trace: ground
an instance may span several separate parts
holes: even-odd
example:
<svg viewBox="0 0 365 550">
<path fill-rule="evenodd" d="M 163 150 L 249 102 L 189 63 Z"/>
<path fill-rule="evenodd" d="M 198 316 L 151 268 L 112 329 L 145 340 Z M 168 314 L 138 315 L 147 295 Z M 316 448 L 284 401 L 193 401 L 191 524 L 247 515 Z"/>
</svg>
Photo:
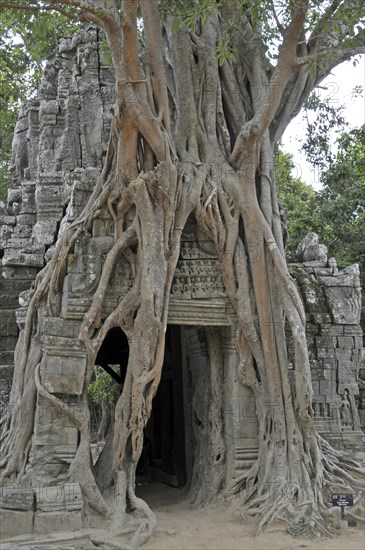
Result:
<svg viewBox="0 0 365 550">
<path fill-rule="evenodd" d="M 158 523 L 157 528 L 151 539 L 143 546 L 143 550 L 262 550 L 270 548 L 270 550 L 296 550 L 300 549 L 317 550 L 334 550 L 342 547 L 348 550 L 365 550 L 365 533 L 363 528 L 351 527 L 331 539 L 322 537 L 316 540 L 310 540 L 302 538 L 293 538 L 280 532 L 267 532 L 254 538 L 254 525 L 244 525 L 233 521 L 224 508 L 205 509 L 192 509 L 187 501 L 183 499 L 182 491 L 160 484 L 151 484 L 139 487 L 138 495 L 144 497 L 157 515 Z M 11 542 L 1 544 L 1 550 L 90 550 L 94 549 L 111 550 L 122 548 L 122 541 L 120 537 L 112 538 L 112 530 L 99 528 L 77 532 L 60 533 L 51 535 L 18 537 Z"/>
</svg>

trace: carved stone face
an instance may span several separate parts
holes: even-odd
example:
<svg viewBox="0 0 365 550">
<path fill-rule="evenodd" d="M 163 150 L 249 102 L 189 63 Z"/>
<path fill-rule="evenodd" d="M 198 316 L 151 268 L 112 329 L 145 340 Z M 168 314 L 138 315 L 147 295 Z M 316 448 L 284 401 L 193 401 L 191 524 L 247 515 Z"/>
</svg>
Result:
<svg viewBox="0 0 365 550">
<path fill-rule="evenodd" d="M 309 287 L 305 289 L 305 293 L 306 299 L 309 304 L 315 304 L 317 301 L 317 297 L 316 293 L 314 289 L 310 287 Z"/>
</svg>

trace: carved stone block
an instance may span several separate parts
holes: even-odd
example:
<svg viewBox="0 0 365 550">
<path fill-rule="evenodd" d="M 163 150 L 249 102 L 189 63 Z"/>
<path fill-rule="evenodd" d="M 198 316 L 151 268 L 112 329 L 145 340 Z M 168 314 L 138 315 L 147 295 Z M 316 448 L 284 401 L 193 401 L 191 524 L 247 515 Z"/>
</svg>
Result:
<svg viewBox="0 0 365 550">
<path fill-rule="evenodd" d="M 28 487 L 18 485 L 10 483 L 5 483 L 0 485 L 0 508 L 16 510 L 32 510 L 34 501 L 34 491 Z"/>
<path fill-rule="evenodd" d="M 339 348 L 349 349 L 353 349 L 354 347 L 354 340 L 352 337 L 348 336 L 343 336 L 345 337 L 338 337 L 337 339 Z"/>
<path fill-rule="evenodd" d="M 72 339 L 77 340 L 80 330 L 80 323 L 76 321 L 61 319 L 63 318 L 45 317 L 43 323 L 43 333 L 52 336 L 60 337 L 68 339 Z"/>
<path fill-rule="evenodd" d="M 36 489 L 36 505 L 37 511 L 46 512 L 51 512 L 64 510 L 69 512 L 82 510 L 83 506 L 83 499 L 81 489 L 79 483 L 65 483 L 67 484 L 62 484 L 51 487 L 40 487 Z"/>
<path fill-rule="evenodd" d="M 32 510 L 26 511 L 20 511 L 14 510 L 0 509 L 0 535 L 9 537 L 18 535 L 26 533 L 32 533 L 33 529 L 33 520 L 34 514 Z"/>
<path fill-rule="evenodd" d="M 317 351 L 317 355 L 318 359 L 334 359 L 335 355 L 335 350 L 332 348 L 319 348 L 315 351 Z"/>
<path fill-rule="evenodd" d="M 45 534 L 60 531 L 65 531 L 81 529 L 82 527 L 82 516 L 81 512 L 68 512 L 60 511 L 62 512 L 55 511 L 57 512 L 36 512 L 34 519 L 34 533 Z"/>
<path fill-rule="evenodd" d="M 76 355 L 72 356 L 62 355 L 52 355 L 47 352 L 44 356 L 41 367 L 41 375 L 42 383 L 47 391 L 51 393 L 59 393 L 73 395 L 81 395 L 84 383 L 84 375 L 86 367 L 86 355 Z"/>
<path fill-rule="evenodd" d="M 328 335 L 321 335 L 323 336 L 316 337 L 316 347 L 321 348 L 335 348 L 336 346 L 336 337 L 335 337 Z"/>
<path fill-rule="evenodd" d="M 352 350 L 348 349 L 336 348 L 335 351 L 335 358 L 340 362 L 347 361 L 351 360 L 352 352 Z"/>
</svg>

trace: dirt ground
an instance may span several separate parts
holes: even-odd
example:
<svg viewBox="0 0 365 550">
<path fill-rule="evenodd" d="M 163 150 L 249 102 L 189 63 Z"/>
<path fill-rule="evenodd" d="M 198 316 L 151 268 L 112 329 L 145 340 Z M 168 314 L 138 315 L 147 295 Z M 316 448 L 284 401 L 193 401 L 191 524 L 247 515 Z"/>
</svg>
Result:
<svg viewBox="0 0 365 550">
<path fill-rule="evenodd" d="M 331 539 L 322 537 L 317 540 L 311 540 L 300 538 L 294 538 L 282 532 L 268 532 L 255 537 L 253 525 L 246 525 L 232 521 L 232 517 L 223 509 L 207 510 L 193 510 L 186 501 L 181 500 L 181 493 L 165 485 L 161 485 L 158 491 L 153 491 L 151 486 L 142 489 L 141 494 L 147 501 L 157 515 L 158 523 L 155 533 L 149 541 L 143 546 L 144 550 L 284 550 L 308 549 L 329 550 L 342 548 L 346 550 L 365 550 L 365 532 L 363 528 L 349 528 L 343 533 Z"/>
<path fill-rule="evenodd" d="M 146 500 L 157 516 L 158 525 L 151 539 L 143 546 L 143 550 L 297 550 L 301 549 L 316 550 L 365 550 L 365 532 L 363 528 L 351 527 L 331 538 L 324 537 L 314 540 L 302 538 L 294 538 L 282 532 L 267 532 L 256 537 L 254 535 L 254 526 L 235 522 L 224 508 L 208 509 L 192 509 L 189 503 L 184 498 L 182 491 L 160 483 L 153 483 L 138 487 L 137 494 Z M 6 543 L 0 543 L 0 550 L 112 550 L 122 548 L 129 538 L 115 537 L 112 530 L 101 524 L 97 526 L 93 524 L 87 530 L 38 536 L 23 536 Z"/>
</svg>

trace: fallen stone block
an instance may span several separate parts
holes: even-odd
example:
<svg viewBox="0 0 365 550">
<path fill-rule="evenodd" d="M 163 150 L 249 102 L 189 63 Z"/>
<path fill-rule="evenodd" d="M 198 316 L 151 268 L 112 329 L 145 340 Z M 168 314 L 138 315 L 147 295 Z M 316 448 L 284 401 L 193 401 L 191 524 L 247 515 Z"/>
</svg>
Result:
<svg viewBox="0 0 365 550">
<path fill-rule="evenodd" d="M 82 529 L 82 513 L 79 511 L 68 512 L 60 511 L 58 512 L 36 512 L 34 520 L 34 532 L 38 534 L 45 534 L 60 531 L 64 531 L 78 529 Z"/>
<path fill-rule="evenodd" d="M 0 533 L 1 537 L 8 537 L 26 533 L 32 533 L 33 529 L 33 524 L 34 514 L 32 510 L 24 511 L 0 509 Z"/>
</svg>

